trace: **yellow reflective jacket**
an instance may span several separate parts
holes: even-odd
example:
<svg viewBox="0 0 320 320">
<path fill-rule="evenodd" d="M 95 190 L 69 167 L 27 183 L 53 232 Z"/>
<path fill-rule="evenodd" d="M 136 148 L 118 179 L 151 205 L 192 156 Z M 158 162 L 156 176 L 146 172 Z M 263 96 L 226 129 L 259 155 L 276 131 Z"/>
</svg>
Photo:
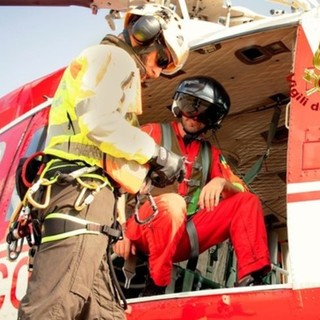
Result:
<svg viewBox="0 0 320 320">
<path fill-rule="evenodd" d="M 134 114 L 138 115 L 142 113 L 141 96 L 141 83 L 139 71 L 134 61 L 126 51 L 118 47 L 110 45 L 96 45 L 85 50 L 70 64 L 64 73 L 54 98 L 50 112 L 48 134 L 45 153 L 69 160 L 81 160 L 91 165 L 96 165 L 103 168 L 107 167 L 107 172 L 112 175 L 112 168 L 118 171 L 116 175 L 120 184 L 126 188 L 126 184 L 130 185 L 131 181 L 122 181 L 124 176 L 128 180 L 128 172 L 122 175 L 119 170 L 124 167 L 129 168 L 129 177 L 132 173 L 135 185 L 127 188 L 129 192 L 136 192 L 142 182 L 147 170 L 147 166 L 139 166 L 146 163 L 152 156 L 155 150 L 155 142 L 150 136 L 131 124 L 126 119 L 127 114 Z"/>
</svg>

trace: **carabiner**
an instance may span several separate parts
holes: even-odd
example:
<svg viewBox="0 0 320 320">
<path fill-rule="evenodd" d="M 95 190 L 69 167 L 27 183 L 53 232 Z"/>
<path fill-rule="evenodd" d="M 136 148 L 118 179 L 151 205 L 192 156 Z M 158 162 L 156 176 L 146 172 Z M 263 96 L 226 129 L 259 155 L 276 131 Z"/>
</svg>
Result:
<svg viewBox="0 0 320 320">
<path fill-rule="evenodd" d="M 87 197 L 83 200 L 84 197 L 85 193 L 88 189 L 89 188 L 83 187 L 75 203 L 74 208 L 78 211 L 80 212 L 81 211 L 94 200 L 94 192 L 91 192 Z M 82 203 L 82 199 L 83 201 Z"/>
<path fill-rule="evenodd" d="M 136 200 L 136 204 L 134 209 L 134 213 L 135 219 L 138 224 L 145 224 L 149 222 L 153 219 L 155 218 L 155 216 L 159 213 L 158 208 L 154 200 L 154 199 L 150 193 L 147 193 L 148 200 L 150 203 L 153 212 L 150 216 L 145 219 L 140 219 L 139 215 L 139 211 L 138 209 L 140 202 L 140 198 L 138 193 L 135 198 Z"/>
<path fill-rule="evenodd" d="M 50 200 L 52 184 L 47 184 L 49 185 L 46 185 L 45 199 L 43 203 L 41 203 L 37 202 L 32 196 L 34 192 L 31 186 L 27 192 L 27 199 L 30 204 L 34 207 L 40 209 L 44 209 L 48 207 Z"/>
</svg>

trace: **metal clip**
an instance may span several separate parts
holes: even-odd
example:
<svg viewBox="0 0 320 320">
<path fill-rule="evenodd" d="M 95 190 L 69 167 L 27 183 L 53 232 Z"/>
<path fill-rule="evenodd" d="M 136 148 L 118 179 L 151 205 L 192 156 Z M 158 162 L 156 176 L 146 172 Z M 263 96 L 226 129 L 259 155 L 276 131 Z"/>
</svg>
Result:
<svg viewBox="0 0 320 320">
<path fill-rule="evenodd" d="M 145 219 L 140 219 L 139 214 L 139 210 L 138 210 L 140 202 L 140 198 L 139 195 L 136 195 L 136 203 L 134 211 L 135 219 L 138 224 L 144 224 L 150 222 L 158 213 L 158 208 L 154 200 L 154 199 L 150 193 L 147 193 L 147 196 L 151 206 L 153 212 L 150 216 Z"/>
<path fill-rule="evenodd" d="M 40 209 L 44 209 L 48 207 L 50 201 L 52 184 L 56 181 L 50 181 L 46 179 L 42 178 L 41 177 L 34 185 L 28 189 L 27 194 L 27 199 L 30 204 L 34 207 Z M 43 203 L 38 202 L 33 198 L 33 194 L 37 192 L 41 185 L 46 186 L 45 199 Z"/>
<path fill-rule="evenodd" d="M 135 268 L 136 270 L 136 265 L 137 257 L 133 255 L 129 255 L 128 259 L 126 261 L 125 259 L 124 265 L 122 269 L 123 272 L 125 277 L 125 282 L 124 287 L 125 289 L 129 289 L 132 278 L 136 275 Z"/>
</svg>

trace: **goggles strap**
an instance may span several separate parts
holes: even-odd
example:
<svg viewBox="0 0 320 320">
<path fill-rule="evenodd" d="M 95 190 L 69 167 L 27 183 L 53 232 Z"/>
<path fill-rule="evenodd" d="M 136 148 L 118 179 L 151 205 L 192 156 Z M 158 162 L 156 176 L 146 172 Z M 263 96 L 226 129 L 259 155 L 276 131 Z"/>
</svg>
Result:
<svg viewBox="0 0 320 320">
<path fill-rule="evenodd" d="M 142 76 L 146 75 L 146 70 L 144 65 L 139 56 L 141 54 L 140 53 L 136 51 L 136 49 L 131 46 L 131 43 L 129 35 L 127 30 L 123 30 L 123 35 L 125 39 L 125 41 L 122 40 L 115 36 L 110 34 L 105 37 L 101 42 L 101 44 L 112 44 L 122 48 L 129 53 L 134 60 L 135 60 L 136 64 L 140 71 Z"/>
</svg>

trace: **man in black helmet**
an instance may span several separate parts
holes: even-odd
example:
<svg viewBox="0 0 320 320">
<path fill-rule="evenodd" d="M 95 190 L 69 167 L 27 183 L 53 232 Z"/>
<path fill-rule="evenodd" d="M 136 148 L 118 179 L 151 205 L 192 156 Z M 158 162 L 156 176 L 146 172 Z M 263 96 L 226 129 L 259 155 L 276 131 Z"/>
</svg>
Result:
<svg viewBox="0 0 320 320">
<path fill-rule="evenodd" d="M 147 124 L 141 128 L 153 137 L 156 142 L 185 157 L 186 173 L 184 181 L 161 190 L 153 189 L 152 193 L 158 207 L 158 213 L 147 224 L 140 224 L 132 217 L 127 221 L 125 239 L 117 243 L 113 251 L 127 259 L 130 253 L 135 254 L 138 250 L 148 255 L 150 277 L 143 295 L 159 294 L 163 293 L 171 278 L 172 263 L 186 260 L 229 238 L 233 245 L 237 259 L 238 286 L 256 285 L 265 274 L 270 271 L 270 261 L 262 209 L 260 202 L 256 195 L 250 193 L 242 180 L 233 174 L 220 151 L 203 138 L 203 134 L 209 130 L 217 130 L 230 109 L 230 99 L 222 85 L 213 78 L 200 76 L 185 79 L 179 85 L 173 98 L 172 113 L 181 120 L 167 124 Z M 143 221 L 152 215 L 153 209 L 149 202 L 145 202 L 138 212 L 139 220 Z"/>
</svg>

